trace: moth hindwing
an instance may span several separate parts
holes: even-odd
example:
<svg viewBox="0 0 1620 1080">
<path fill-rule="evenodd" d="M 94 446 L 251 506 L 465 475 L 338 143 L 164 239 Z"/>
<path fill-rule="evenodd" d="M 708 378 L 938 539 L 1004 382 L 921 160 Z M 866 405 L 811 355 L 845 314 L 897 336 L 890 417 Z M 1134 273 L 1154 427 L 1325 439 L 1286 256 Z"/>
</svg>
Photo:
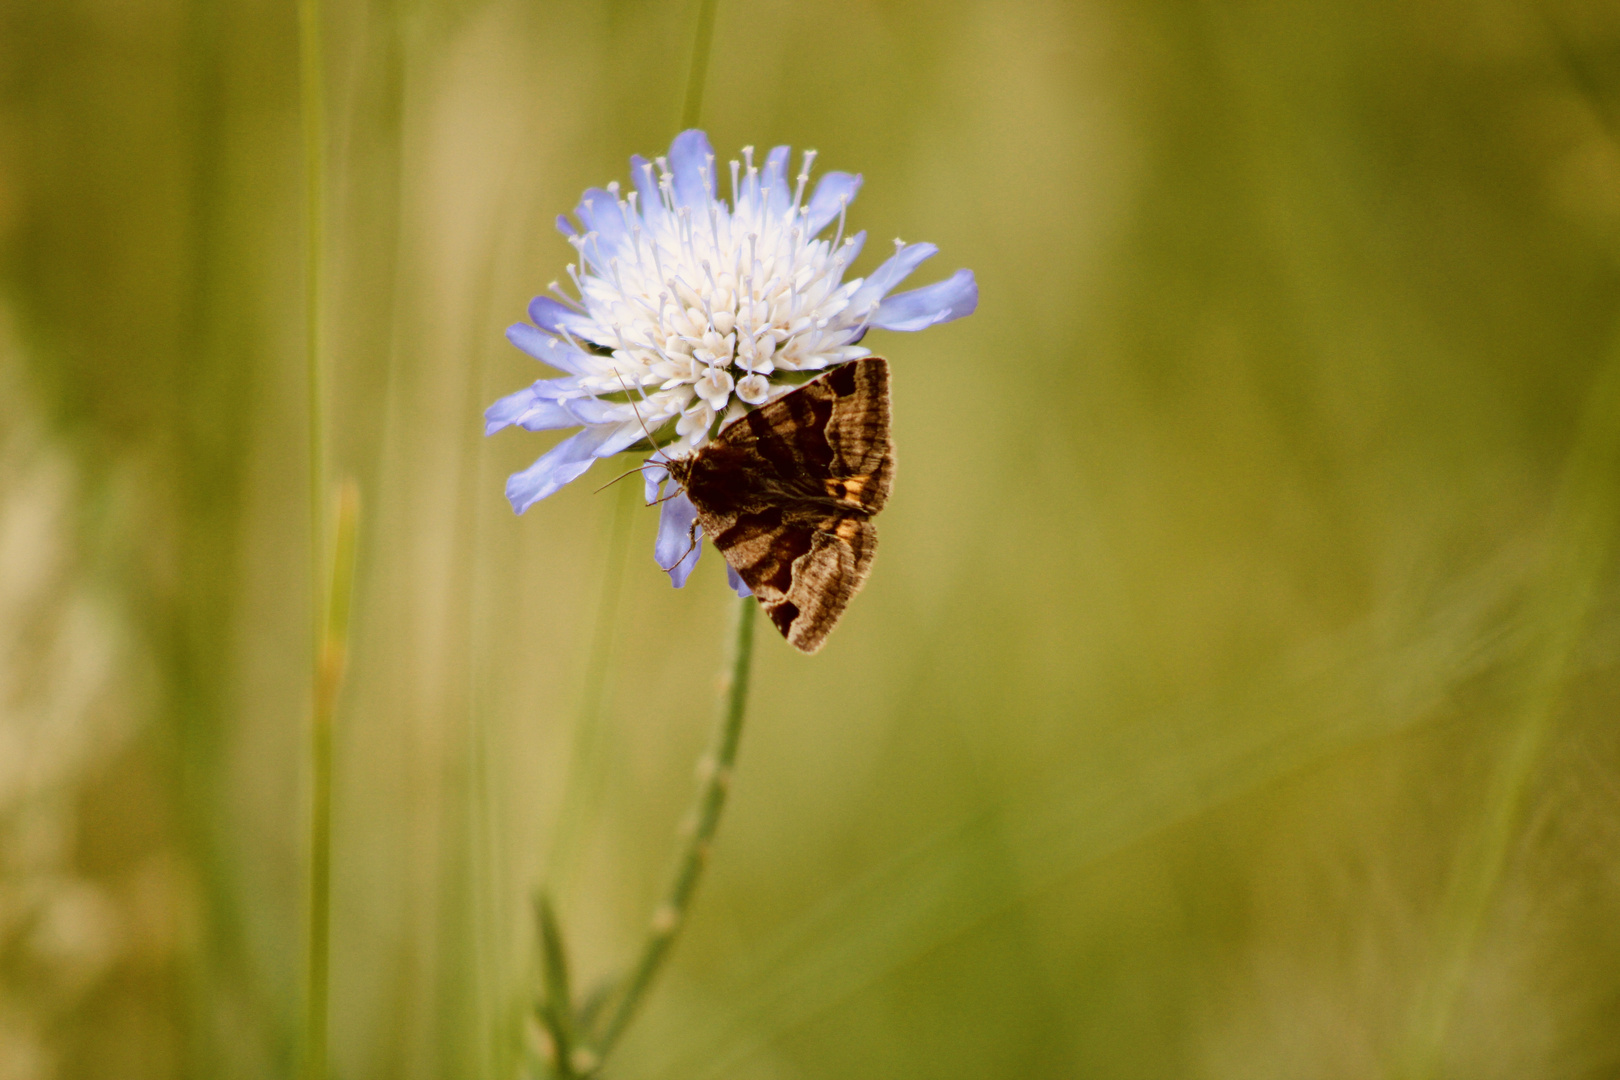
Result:
<svg viewBox="0 0 1620 1080">
<path fill-rule="evenodd" d="M 891 489 L 893 470 L 887 361 L 870 356 L 838 366 L 793 391 L 738 418 L 692 455 L 669 462 L 669 470 L 696 508 L 698 523 L 749 588 L 788 642 L 805 653 L 817 652 L 849 601 L 866 581 L 877 544 L 872 517 L 882 509 Z"/>
</svg>

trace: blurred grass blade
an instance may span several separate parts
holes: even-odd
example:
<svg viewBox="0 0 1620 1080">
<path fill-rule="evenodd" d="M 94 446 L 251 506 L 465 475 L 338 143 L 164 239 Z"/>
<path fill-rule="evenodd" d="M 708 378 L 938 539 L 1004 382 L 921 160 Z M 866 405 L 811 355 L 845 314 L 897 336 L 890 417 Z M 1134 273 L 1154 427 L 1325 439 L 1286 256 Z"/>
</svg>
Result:
<svg viewBox="0 0 1620 1080">
<path fill-rule="evenodd" d="M 333 644 L 332 623 L 339 609 L 346 622 L 348 601 L 337 599 L 338 577 L 343 576 L 346 591 L 348 572 L 337 569 L 352 552 L 343 552 L 341 540 L 329 591 L 322 605 L 320 572 L 326 539 L 323 501 L 327 498 L 325 479 L 324 389 L 321 351 L 325 217 L 325 114 L 321 11 L 320 0 L 298 0 L 301 123 L 303 136 L 305 353 L 310 551 L 315 644 L 311 757 L 310 886 L 307 939 L 303 1073 L 307 1080 L 323 1080 L 327 1073 L 330 886 L 331 713 L 341 672 L 343 644 Z"/>
<path fill-rule="evenodd" d="M 306 1003 L 307 1011 L 305 1076 L 317 1079 L 326 1075 L 329 1011 L 331 833 L 333 721 L 347 659 L 359 513 L 359 491 L 354 481 L 348 479 L 339 487 L 332 569 L 323 608 L 311 736 L 312 802 L 310 852 L 310 884 Z"/>
<path fill-rule="evenodd" d="M 322 345 L 324 259 L 325 255 L 325 149 L 324 68 L 320 0 L 299 0 L 300 109 L 303 139 L 304 191 L 304 242 L 305 362 L 311 546 L 311 568 L 316 604 L 314 619 L 321 619 L 319 571 L 326 541 L 323 501 L 327 498 L 325 474 L 325 396 Z"/>
<path fill-rule="evenodd" d="M 696 127 L 700 123 L 718 0 L 699 0 L 699 5 L 693 50 L 683 102 L 680 127 L 684 129 Z"/>
<path fill-rule="evenodd" d="M 575 1075 L 576 1047 L 573 1000 L 565 945 L 549 895 L 542 892 L 535 903 L 539 932 L 544 999 L 541 1004 L 541 1017 L 553 1039 L 553 1064 L 558 1077 L 565 1080 Z"/>
<path fill-rule="evenodd" d="M 1510 849 L 1521 828 L 1529 789 L 1561 707 L 1566 687 L 1593 620 L 1602 581 L 1612 564 L 1616 521 L 1615 492 L 1620 479 L 1620 339 L 1617 335 L 1586 399 L 1553 507 L 1550 549 L 1529 615 L 1538 643 L 1529 659 L 1517 709 L 1511 718 L 1504 751 L 1485 793 L 1480 821 L 1462 840 L 1442 912 L 1438 968 L 1419 997 L 1412 1024 L 1412 1042 L 1406 1075 L 1415 1080 L 1427 1080 L 1441 1073 L 1453 1018 L 1468 981 L 1474 954 L 1507 865 Z"/>
<path fill-rule="evenodd" d="M 565 890 L 575 867 L 583 834 L 599 812 L 605 765 L 603 754 L 607 741 L 607 706 L 611 695 L 608 677 L 611 667 L 633 521 L 641 502 L 635 483 L 623 485 L 611 500 L 601 584 L 592 636 L 585 662 L 580 704 L 574 721 L 560 813 L 544 866 L 544 887 L 553 893 Z"/>
<path fill-rule="evenodd" d="M 357 482 L 351 478 L 343 481 L 337 489 L 333 560 L 325 604 L 321 650 L 321 684 L 326 715 L 330 716 L 347 662 L 360 510 L 360 495 Z"/>
</svg>

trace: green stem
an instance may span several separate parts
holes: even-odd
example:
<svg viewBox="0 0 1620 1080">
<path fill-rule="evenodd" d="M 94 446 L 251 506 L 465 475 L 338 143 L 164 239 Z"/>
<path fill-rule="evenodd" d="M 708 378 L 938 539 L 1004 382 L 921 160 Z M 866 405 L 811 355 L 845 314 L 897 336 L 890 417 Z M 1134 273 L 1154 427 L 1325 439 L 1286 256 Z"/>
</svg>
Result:
<svg viewBox="0 0 1620 1080">
<path fill-rule="evenodd" d="M 299 0 L 301 71 L 301 103 L 305 183 L 305 352 L 307 385 L 309 482 L 311 525 L 311 573 L 314 584 L 313 593 L 318 605 L 321 592 L 319 569 L 324 552 L 324 499 L 328 496 L 324 480 L 324 403 L 321 346 L 322 255 L 324 247 L 324 109 L 319 0 Z M 313 617 L 318 632 L 322 612 L 317 605 Z"/>
<path fill-rule="evenodd" d="M 312 612 L 315 627 L 312 681 L 313 709 L 311 757 L 312 781 L 310 896 L 303 1075 L 309 1080 L 323 1080 L 326 1075 L 328 990 L 331 771 L 331 715 L 342 664 L 342 640 L 331 637 L 334 616 L 341 605 L 343 621 L 347 620 L 347 585 L 340 604 L 337 590 L 343 555 L 341 548 L 330 591 L 323 599 L 320 570 L 325 542 L 324 423 L 321 348 L 322 257 L 324 248 L 324 103 L 319 0 L 299 0 L 301 95 L 305 184 L 305 341 L 308 402 Z M 352 562 L 352 520 L 348 542 Z"/>
<path fill-rule="evenodd" d="M 759 604 L 750 596 L 738 601 L 730 660 L 722 687 L 720 716 L 713 744 L 702 770 L 703 779 L 693 807 L 691 832 L 677 854 L 673 878 L 663 902 L 656 909 L 639 959 L 632 970 L 623 993 L 595 1048 L 597 1065 L 607 1057 L 629 1024 L 672 948 L 706 864 L 728 794 L 745 715 L 752 654 L 753 628 Z"/>
<path fill-rule="evenodd" d="M 545 996 L 541 1004 L 541 1016 L 552 1036 L 553 1067 L 556 1080 L 575 1080 L 577 1074 L 574 1068 L 576 1053 L 572 996 L 565 948 L 549 897 L 542 893 L 537 902 L 537 920 L 540 927 L 542 975 Z"/>
<path fill-rule="evenodd" d="M 317 660 L 311 735 L 312 788 L 310 876 L 305 1078 L 321 1080 L 326 1072 L 329 950 L 333 725 L 337 699 L 346 665 L 359 510 L 358 488 L 352 480 L 340 485 L 332 569 L 324 604 Z"/>
</svg>

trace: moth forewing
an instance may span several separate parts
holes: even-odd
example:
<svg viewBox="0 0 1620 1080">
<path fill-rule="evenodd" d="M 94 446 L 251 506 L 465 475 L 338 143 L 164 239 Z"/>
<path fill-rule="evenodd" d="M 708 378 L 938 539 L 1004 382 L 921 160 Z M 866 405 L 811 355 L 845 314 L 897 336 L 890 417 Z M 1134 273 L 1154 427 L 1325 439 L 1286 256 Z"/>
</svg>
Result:
<svg viewBox="0 0 1620 1080">
<path fill-rule="evenodd" d="M 696 507 L 698 523 L 749 588 L 788 642 L 807 654 L 818 650 L 851 598 L 865 582 L 877 545 L 871 518 L 883 507 L 892 484 L 893 456 L 889 432 L 888 366 L 883 358 L 869 357 L 841 365 L 733 422 L 692 455 L 669 463 L 669 470 Z"/>
</svg>

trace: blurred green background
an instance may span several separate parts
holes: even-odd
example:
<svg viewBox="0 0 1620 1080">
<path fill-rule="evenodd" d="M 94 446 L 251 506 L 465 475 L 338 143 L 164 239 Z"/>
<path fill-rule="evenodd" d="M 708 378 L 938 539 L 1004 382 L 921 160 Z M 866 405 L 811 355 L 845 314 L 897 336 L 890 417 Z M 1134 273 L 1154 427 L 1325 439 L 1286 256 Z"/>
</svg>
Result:
<svg viewBox="0 0 1620 1080">
<path fill-rule="evenodd" d="M 1608 0 L 1375 2 L 720 1 L 703 117 L 719 155 L 786 142 L 866 177 L 851 223 L 872 233 L 865 273 L 896 235 L 942 247 L 917 284 L 973 267 L 983 300 L 970 320 L 868 342 L 893 360 L 899 473 L 874 577 L 821 656 L 802 658 L 765 630 L 733 802 L 686 938 L 610 1073 L 625 1080 L 841 1078 L 1588 1078 L 1620 1076 L 1620 604 L 1613 564 L 1620 425 L 1620 8 Z M 288 1076 L 296 1067 L 302 1004 L 310 606 L 297 25 L 290 1 L 2 0 L 0 44 L 0 1079 Z M 580 976 L 588 983 L 628 961 L 654 903 L 709 725 L 728 595 L 714 554 L 675 592 L 651 561 L 654 513 L 636 510 L 618 604 L 601 619 L 616 499 L 581 482 L 516 519 L 501 483 L 549 444 L 543 435 L 480 436 L 482 406 L 538 376 L 501 334 L 572 256 L 550 220 L 675 134 L 697 9 L 694 2 L 327 0 L 329 472 L 359 478 L 363 508 L 352 663 L 338 714 L 334 817 L 332 1066 L 341 1079 L 519 1076 L 535 962 L 529 899 L 549 863 Z M 610 657 L 598 688 L 585 669 L 595 639 Z"/>
</svg>

